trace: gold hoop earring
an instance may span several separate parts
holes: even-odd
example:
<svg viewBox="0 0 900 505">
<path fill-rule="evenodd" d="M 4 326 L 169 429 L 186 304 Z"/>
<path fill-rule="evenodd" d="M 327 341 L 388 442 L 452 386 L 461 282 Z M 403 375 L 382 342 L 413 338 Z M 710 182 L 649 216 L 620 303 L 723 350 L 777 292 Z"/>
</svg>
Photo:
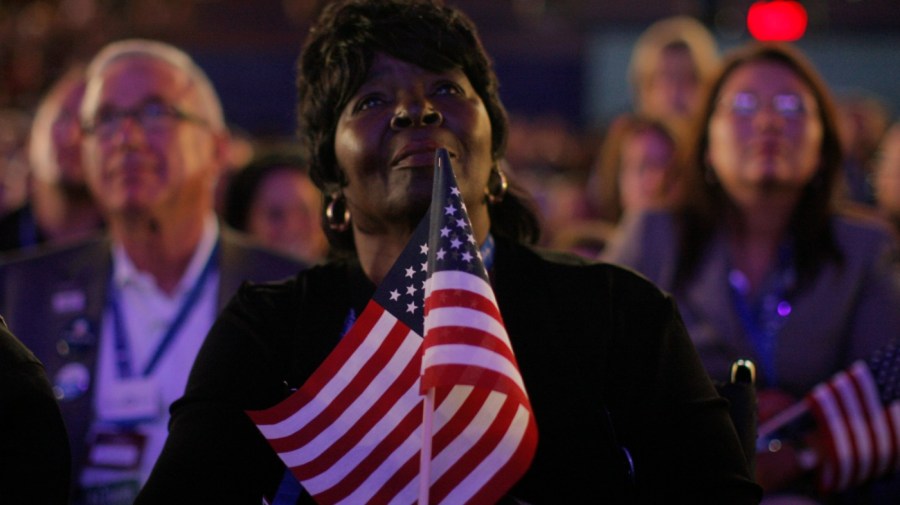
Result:
<svg viewBox="0 0 900 505">
<path fill-rule="evenodd" d="M 508 181 L 503 171 L 499 167 L 494 166 L 491 171 L 489 178 L 488 184 L 484 191 L 487 202 L 492 205 L 502 202 L 508 190 Z"/>
<path fill-rule="evenodd" d="M 339 232 L 345 231 L 349 228 L 350 218 L 350 212 L 346 204 L 345 196 L 341 193 L 336 193 L 331 196 L 331 200 L 328 204 L 325 210 L 326 221 L 330 229 Z M 340 220 L 335 219 L 339 216 Z"/>
</svg>

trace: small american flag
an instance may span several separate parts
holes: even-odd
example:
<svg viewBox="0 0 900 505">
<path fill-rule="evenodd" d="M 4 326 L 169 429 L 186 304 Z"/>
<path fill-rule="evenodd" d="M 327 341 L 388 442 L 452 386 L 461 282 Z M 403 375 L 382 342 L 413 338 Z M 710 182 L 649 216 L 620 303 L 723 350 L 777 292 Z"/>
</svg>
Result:
<svg viewBox="0 0 900 505">
<path fill-rule="evenodd" d="M 300 483 L 318 503 L 413 503 L 420 497 L 420 480 L 427 479 L 429 503 L 492 503 L 504 495 L 529 467 L 538 437 L 527 396 L 446 154 L 442 149 L 436 159 L 436 176 L 431 211 L 417 228 L 407 246 L 353 326 L 313 375 L 291 396 L 269 409 L 247 413 Z M 432 425 L 423 431 L 423 392 L 433 388 Z M 423 433 L 430 433 L 428 475 L 419 475 Z"/>
<path fill-rule="evenodd" d="M 900 469 L 900 351 L 894 342 L 867 359 L 855 362 L 850 368 L 835 375 L 828 381 L 817 386 L 805 399 L 824 435 L 824 448 L 819 475 L 819 487 L 824 492 L 841 491 L 875 478 Z"/>
</svg>

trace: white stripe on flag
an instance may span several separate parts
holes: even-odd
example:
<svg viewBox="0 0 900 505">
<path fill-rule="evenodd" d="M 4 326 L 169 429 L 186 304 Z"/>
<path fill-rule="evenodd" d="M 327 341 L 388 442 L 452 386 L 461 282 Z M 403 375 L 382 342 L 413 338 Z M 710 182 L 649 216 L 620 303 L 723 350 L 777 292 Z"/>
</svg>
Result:
<svg viewBox="0 0 900 505">
<path fill-rule="evenodd" d="M 451 306 L 431 309 L 425 319 L 424 330 L 426 334 L 433 329 L 444 327 L 461 327 L 470 328 L 486 332 L 505 342 L 509 341 L 506 331 L 502 323 L 482 311 L 469 308 Z"/>
<path fill-rule="evenodd" d="M 421 396 L 419 392 L 419 381 L 417 380 L 413 386 L 405 392 L 384 416 L 341 458 L 337 460 L 327 471 L 303 481 L 304 485 L 311 494 L 316 494 L 331 488 L 342 480 L 362 462 L 370 453 L 399 423 L 412 410 L 421 408 Z M 281 454 L 282 459 L 290 466 L 298 466 L 303 463 L 295 463 L 290 460 L 290 454 Z"/>
<path fill-rule="evenodd" d="M 882 406 L 874 380 L 866 363 L 858 360 L 851 368 L 850 373 L 854 378 L 862 395 L 861 402 L 869 414 L 870 426 L 875 439 L 875 464 L 874 475 L 884 475 L 889 467 L 893 451 L 892 447 L 890 430 L 887 423 L 887 410 Z"/>
<path fill-rule="evenodd" d="M 482 347 L 462 344 L 447 344 L 428 347 L 425 351 L 423 358 L 423 364 L 427 363 L 427 367 L 435 367 L 443 365 L 455 365 L 474 366 L 493 371 L 505 376 L 517 384 L 517 385 L 525 395 L 525 387 L 521 376 L 515 364 L 502 355 Z"/>
<path fill-rule="evenodd" d="M 528 426 L 530 415 L 527 409 L 520 404 L 511 424 L 500 442 L 491 453 L 480 462 L 468 475 L 441 503 L 446 504 L 462 503 L 483 488 L 489 479 L 493 477 L 498 470 L 509 461 L 518 449 Z"/>
<path fill-rule="evenodd" d="M 836 486 L 840 489 L 845 487 L 850 478 L 850 471 L 841 460 L 840 455 L 850 453 L 852 450 L 850 443 L 849 434 L 846 429 L 845 421 L 837 404 L 836 400 L 827 384 L 820 384 L 814 388 L 812 395 L 819 405 L 823 412 L 824 416 L 828 421 L 828 428 L 838 456 L 838 461 L 834 462 L 839 466 L 835 470 L 837 481 Z"/>
<path fill-rule="evenodd" d="M 378 345 L 389 333 L 397 320 L 389 312 L 385 311 L 369 333 L 363 344 L 358 347 L 315 398 L 310 401 L 302 408 L 281 422 L 268 425 L 256 425 L 266 439 L 277 439 L 292 435 L 320 415 L 323 410 L 330 405 L 332 399 L 338 396 L 348 384 L 350 379 L 371 359 L 372 354 L 378 349 Z"/>
<path fill-rule="evenodd" d="M 863 481 L 871 475 L 871 465 L 873 458 L 873 453 L 871 445 L 870 433 L 858 394 L 854 386 L 854 378 L 849 374 L 843 374 L 835 378 L 834 383 L 839 397 L 838 401 L 843 404 L 847 424 L 854 442 L 851 447 L 856 450 L 844 454 L 842 459 L 846 460 L 851 472 L 850 485 Z"/>
<path fill-rule="evenodd" d="M 481 438 L 502 407 L 507 395 L 492 390 L 481 405 L 478 412 L 465 428 L 439 453 L 432 458 L 430 481 L 432 484 L 439 478 L 464 454 Z"/>
<path fill-rule="evenodd" d="M 437 289 L 459 289 L 473 292 L 490 300 L 496 305 L 497 304 L 493 290 L 490 285 L 478 276 L 463 271 L 453 270 L 437 271 L 426 281 L 425 285 L 426 293 L 430 293 Z"/>
<path fill-rule="evenodd" d="M 309 462 L 319 456 L 345 434 L 385 393 L 395 382 L 399 375 L 414 357 L 422 342 L 421 338 L 410 330 L 401 345 L 390 359 L 369 384 L 341 413 L 329 426 L 318 434 L 307 444 L 287 453 L 283 453 L 282 457 L 289 466 L 298 466 Z M 321 394 L 316 397 L 322 402 L 333 401 L 334 397 L 330 398 Z"/>
</svg>

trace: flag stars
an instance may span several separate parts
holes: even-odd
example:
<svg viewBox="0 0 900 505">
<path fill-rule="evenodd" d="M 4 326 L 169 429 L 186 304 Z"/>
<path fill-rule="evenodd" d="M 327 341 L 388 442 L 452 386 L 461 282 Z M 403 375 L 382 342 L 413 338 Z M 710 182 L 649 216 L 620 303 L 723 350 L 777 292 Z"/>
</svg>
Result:
<svg viewBox="0 0 900 505">
<path fill-rule="evenodd" d="M 469 251 L 465 251 L 461 256 L 462 260 L 468 263 L 472 261 L 473 257 L 473 256 Z"/>
<path fill-rule="evenodd" d="M 442 260 L 444 259 L 447 252 L 442 248 L 436 252 L 436 256 L 438 260 Z"/>
<path fill-rule="evenodd" d="M 453 238 L 451 241 L 451 247 L 454 249 L 458 249 L 461 247 L 462 243 L 458 238 Z"/>
<path fill-rule="evenodd" d="M 464 229 L 466 228 L 467 224 L 466 220 L 462 218 L 460 218 L 456 220 L 456 223 L 459 228 Z"/>
<path fill-rule="evenodd" d="M 421 271 L 423 272 L 427 272 L 428 263 L 427 262 L 423 262 L 421 265 Z"/>
<path fill-rule="evenodd" d="M 410 284 L 411 285 L 407 286 L 406 293 L 408 295 L 414 295 L 417 290 L 414 285 Z"/>
<path fill-rule="evenodd" d="M 416 311 L 417 307 L 415 303 L 413 302 L 411 302 L 407 304 L 407 310 L 406 308 L 407 313 L 413 313 Z"/>
<path fill-rule="evenodd" d="M 456 211 L 456 210 L 455 206 L 451 204 L 446 207 L 445 208 L 445 214 L 449 216 L 455 215 Z"/>
<path fill-rule="evenodd" d="M 450 190 L 453 195 L 457 197 L 461 197 L 461 193 L 457 186 L 453 186 Z"/>
<path fill-rule="evenodd" d="M 396 301 L 399 299 L 400 295 L 399 291 L 395 289 L 394 289 L 390 291 L 390 300 L 392 301 Z"/>
<path fill-rule="evenodd" d="M 451 232 L 451 231 L 452 230 L 445 226 L 441 228 L 440 233 L 442 238 L 447 238 Z"/>
<path fill-rule="evenodd" d="M 421 245 L 420 246 L 420 253 L 426 255 L 427 255 L 429 250 L 428 245 L 429 244 L 425 243 Z"/>
<path fill-rule="evenodd" d="M 411 266 L 409 267 L 407 267 L 405 271 L 405 276 L 408 278 L 412 278 L 415 274 L 415 269 Z"/>
</svg>

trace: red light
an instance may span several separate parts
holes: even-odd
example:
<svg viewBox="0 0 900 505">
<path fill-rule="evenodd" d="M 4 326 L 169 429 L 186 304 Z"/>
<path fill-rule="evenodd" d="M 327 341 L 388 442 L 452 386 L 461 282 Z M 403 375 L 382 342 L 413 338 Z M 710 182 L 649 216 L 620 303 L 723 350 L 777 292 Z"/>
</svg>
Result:
<svg viewBox="0 0 900 505">
<path fill-rule="evenodd" d="M 770 1 L 757 1 L 750 6 L 747 19 L 747 26 L 752 36 L 758 40 L 765 41 L 795 41 L 802 37 L 806 30 L 808 18 L 806 11 L 801 3 L 791 0 L 772 0 Z"/>
</svg>

